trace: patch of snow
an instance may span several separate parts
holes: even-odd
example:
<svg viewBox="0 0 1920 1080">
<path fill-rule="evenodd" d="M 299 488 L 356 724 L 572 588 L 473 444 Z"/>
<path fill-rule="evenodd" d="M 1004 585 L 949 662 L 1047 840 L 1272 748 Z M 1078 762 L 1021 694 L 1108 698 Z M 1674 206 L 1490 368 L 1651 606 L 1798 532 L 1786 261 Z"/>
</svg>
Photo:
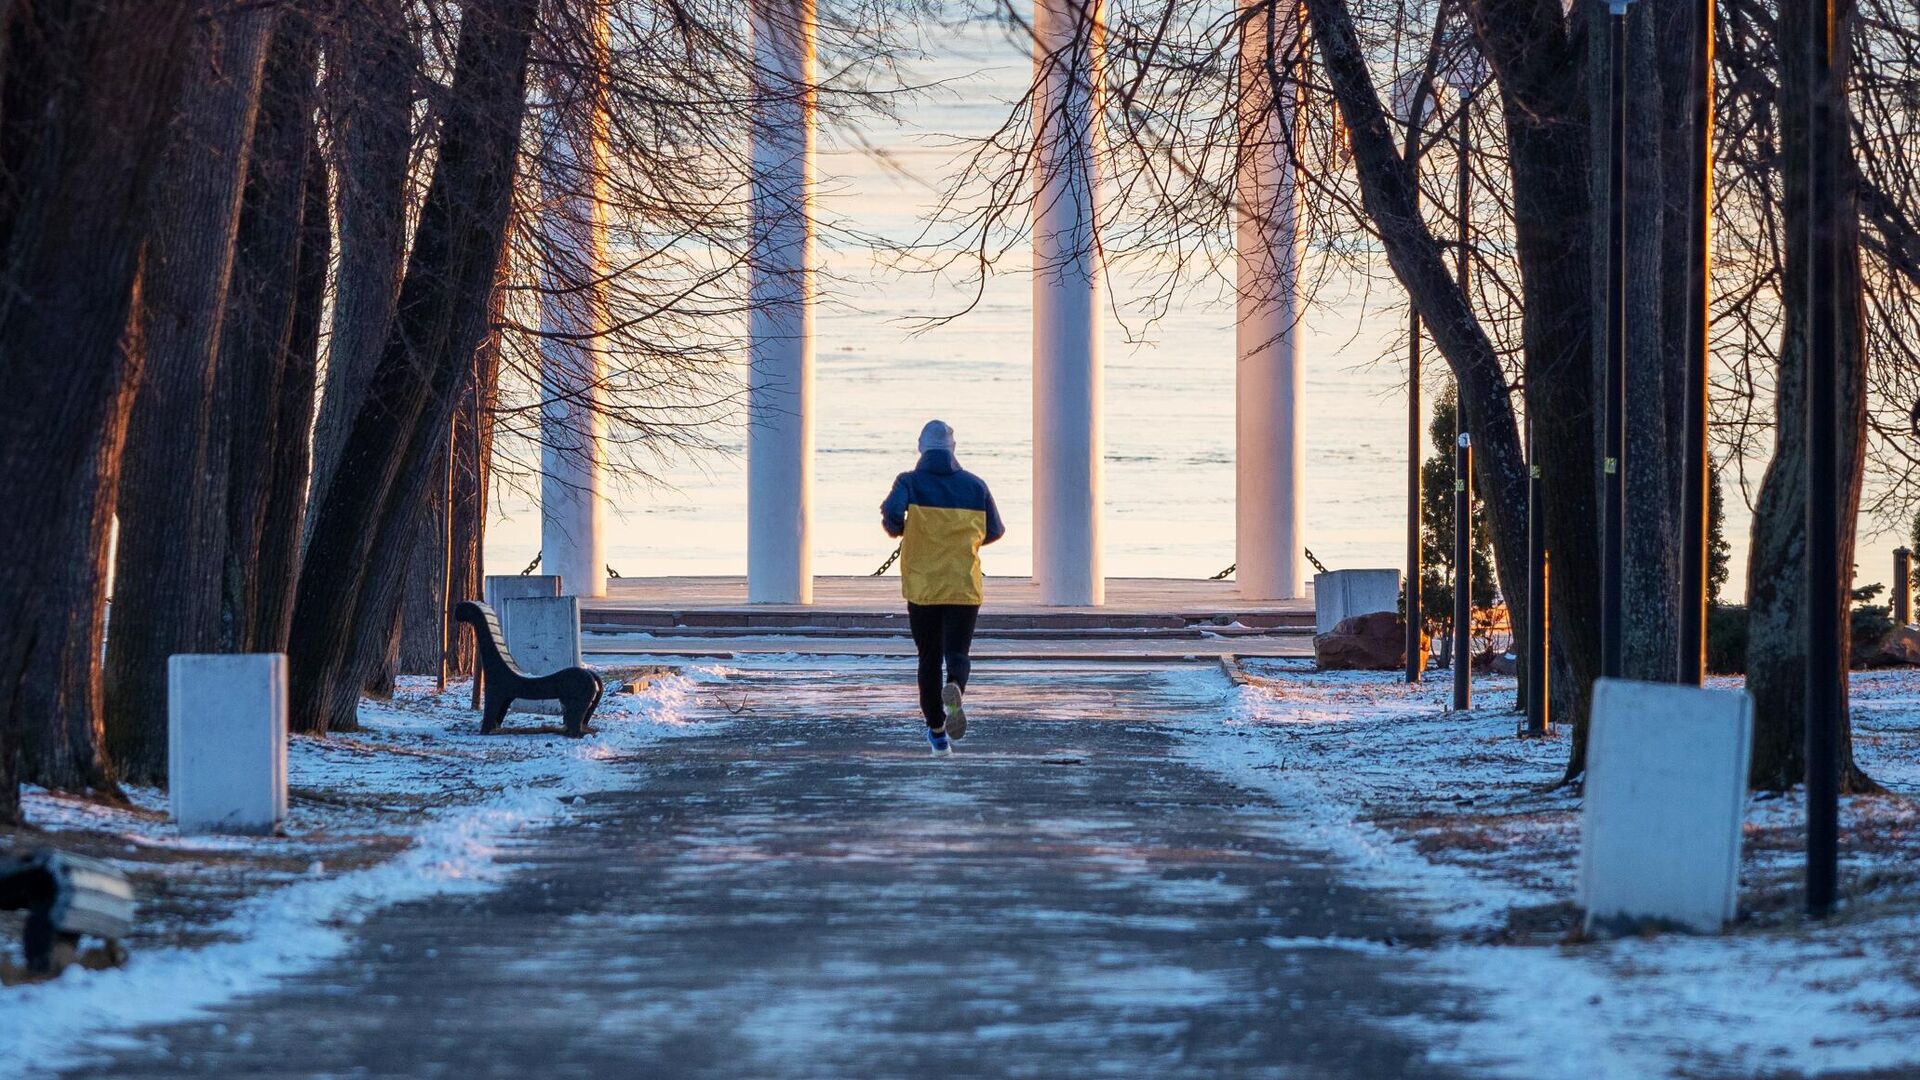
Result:
<svg viewBox="0 0 1920 1080">
<path fill-rule="evenodd" d="M 1669 935 L 1578 945 L 1489 943 L 1512 934 L 1513 914 L 1571 904 L 1578 842 L 1578 795 L 1555 786 L 1564 769 L 1568 738 L 1516 739 L 1512 678 L 1476 678 L 1477 710 L 1451 713 L 1444 677 L 1410 685 L 1389 673 L 1320 673 L 1297 661 L 1247 661 L 1252 685 L 1213 690 L 1216 708 L 1200 708 L 1176 726 L 1187 759 L 1298 814 L 1286 838 L 1321 851 L 1363 885 L 1400 894 L 1448 937 L 1438 948 L 1362 944 L 1416 961 L 1416 978 L 1471 989 L 1478 1018 L 1404 1022 L 1440 1063 L 1529 1080 L 1896 1069 L 1920 1065 L 1920 922 L 1907 888 L 1872 889 L 1872 874 L 1914 869 L 1911 847 L 1849 846 L 1842 874 L 1863 884 L 1828 925 L 1806 925 L 1797 916 L 1768 911 L 1724 936 Z M 1869 774 L 1897 792 L 1920 789 L 1920 672 L 1892 671 L 1856 674 L 1852 696 L 1856 758 Z M 1798 872 L 1804 800 L 1799 793 L 1749 800 L 1743 894 L 1762 884 L 1790 888 Z M 1917 815 L 1909 798 L 1845 799 L 1842 835 L 1913 836 Z M 1207 699 L 1195 673 L 1169 672 L 1198 705 Z M 1476 843 L 1448 844 L 1449 828 L 1473 830 Z M 1278 947 L 1315 947 L 1317 939 L 1280 939 Z"/>
</svg>

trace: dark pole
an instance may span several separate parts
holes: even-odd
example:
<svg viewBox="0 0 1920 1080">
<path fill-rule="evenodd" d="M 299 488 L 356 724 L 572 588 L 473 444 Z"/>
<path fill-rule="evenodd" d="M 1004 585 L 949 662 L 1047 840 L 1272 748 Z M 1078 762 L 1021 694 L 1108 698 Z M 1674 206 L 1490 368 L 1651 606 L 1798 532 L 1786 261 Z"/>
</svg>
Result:
<svg viewBox="0 0 1920 1080">
<path fill-rule="evenodd" d="M 1911 552 L 1907 547 L 1901 547 L 1894 551 L 1894 584 L 1892 602 L 1893 619 L 1897 626 L 1906 626 L 1912 622 L 1911 607 Z"/>
<path fill-rule="evenodd" d="M 1423 556 L 1421 531 L 1422 511 L 1422 349 L 1420 316 L 1410 303 L 1409 320 L 1409 392 L 1407 442 L 1407 493 L 1405 605 L 1406 613 L 1405 651 L 1405 678 L 1409 684 L 1422 680 L 1424 667 L 1422 652 L 1424 626 L 1421 589 Z M 1417 182 L 1413 193 L 1417 206 L 1419 191 Z M 1417 175 L 1418 159 L 1415 155 L 1413 165 Z M 1409 137 L 1412 142 L 1417 134 Z"/>
<path fill-rule="evenodd" d="M 1821 919 L 1831 912 L 1837 889 L 1837 846 L 1838 734 L 1843 698 L 1839 615 L 1843 599 L 1838 552 L 1838 507 L 1835 368 L 1837 357 L 1839 317 L 1836 293 L 1839 247 L 1834 225 L 1838 209 L 1837 157 L 1846 135 L 1835 123 L 1831 108 L 1837 88 L 1833 62 L 1836 43 L 1833 0 L 1811 0 L 1812 14 L 1809 127 L 1809 273 L 1805 284 L 1809 342 L 1806 359 L 1806 618 L 1807 908 L 1809 916 Z"/>
<path fill-rule="evenodd" d="M 1602 553 L 1602 676 L 1617 677 L 1622 673 L 1624 515 L 1625 333 L 1625 168 L 1624 53 L 1627 0 L 1610 0 L 1610 97 L 1611 147 L 1609 169 L 1609 230 L 1607 276 L 1607 349 L 1605 373 Z"/>
<path fill-rule="evenodd" d="M 1527 610 L 1526 681 L 1526 735 L 1543 736 L 1551 732 L 1551 713 L 1548 662 L 1550 642 L 1548 588 L 1549 571 L 1542 497 L 1543 485 L 1533 443 L 1533 427 L 1530 414 L 1527 422 L 1529 465 L 1529 584 Z"/>
<path fill-rule="evenodd" d="M 1423 625 L 1421 586 L 1422 577 L 1421 506 L 1422 501 L 1421 446 L 1422 397 L 1421 392 L 1421 339 L 1420 320 L 1417 311 L 1410 313 L 1407 509 L 1406 563 L 1407 567 L 1405 590 L 1406 624 L 1405 645 L 1406 655 L 1405 678 L 1408 683 L 1421 681 L 1424 667 L 1422 653 Z"/>
<path fill-rule="evenodd" d="M 1696 0 L 1692 5 L 1692 61 L 1690 77 L 1692 116 L 1688 237 L 1692 248 L 1688 262 L 1687 351 L 1681 556 L 1682 566 L 1678 670 L 1681 683 L 1701 686 L 1705 675 L 1708 575 L 1710 463 L 1708 458 L 1709 348 L 1708 334 L 1712 164 L 1711 147 L 1713 112 L 1714 0 Z"/>
<path fill-rule="evenodd" d="M 1458 436 L 1455 461 L 1453 651 L 1453 708 L 1458 711 L 1471 708 L 1470 668 L 1471 664 L 1470 628 L 1472 575 L 1471 464 L 1470 435 L 1463 433 Z"/>
</svg>

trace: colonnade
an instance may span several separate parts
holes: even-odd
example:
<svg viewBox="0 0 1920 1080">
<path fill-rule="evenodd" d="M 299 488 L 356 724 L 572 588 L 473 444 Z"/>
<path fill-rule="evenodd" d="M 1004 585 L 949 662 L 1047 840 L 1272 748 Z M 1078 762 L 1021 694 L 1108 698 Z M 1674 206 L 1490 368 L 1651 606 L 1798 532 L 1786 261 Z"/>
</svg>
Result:
<svg viewBox="0 0 1920 1080">
<path fill-rule="evenodd" d="M 1101 535 L 1104 457 L 1102 323 L 1105 286 L 1100 231 L 1103 0 L 1034 0 L 1033 193 L 1033 570 L 1045 604 L 1098 605 L 1105 601 Z M 760 81 L 752 127 L 748 416 L 748 599 L 758 604 L 812 602 L 813 352 L 814 0 L 752 0 L 750 29 Z M 1295 8 L 1272 19 L 1250 12 L 1241 46 L 1240 149 L 1236 188 L 1236 545 L 1239 592 L 1249 599 L 1297 598 L 1303 594 L 1303 314 L 1297 295 L 1303 250 L 1297 170 L 1298 84 L 1276 74 L 1298 55 L 1302 30 Z M 541 325 L 562 331 L 543 347 L 543 544 L 545 567 L 583 596 L 604 592 L 598 412 L 590 407 L 604 369 L 598 348 L 576 346 L 580 319 L 604 326 L 605 304 L 597 289 L 544 291 Z M 543 228 L 578 265 L 576 281 L 592 281 L 606 244 L 600 210 L 577 195 L 548 201 Z M 604 102 L 555 117 L 573 128 L 553 141 L 566 149 L 550 168 L 597 170 L 604 147 Z"/>
</svg>

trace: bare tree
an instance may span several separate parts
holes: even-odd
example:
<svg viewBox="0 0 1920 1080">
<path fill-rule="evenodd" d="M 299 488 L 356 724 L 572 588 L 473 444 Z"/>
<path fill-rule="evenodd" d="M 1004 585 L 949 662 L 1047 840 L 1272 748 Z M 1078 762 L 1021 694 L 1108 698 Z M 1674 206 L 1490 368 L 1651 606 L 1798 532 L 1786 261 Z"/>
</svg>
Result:
<svg viewBox="0 0 1920 1080">
<path fill-rule="evenodd" d="M 11 389 L 0 403 L 0 503 L 8 507 L 0 538 L 10 556 L 0 568 L 0 595 L 8 598 L 9 616 L 0 632 L 0 819 L 18 820 L 17 778 L 69 789 L 111 791 L 114 785 L 103 753 L 99 652 L 110 519 L 128 411 L 139 383 L 138 334 L 128 334 L 144 242 L 149 178 L 162 153 L 166 114 L 189 49 L 188 25 L 199 6 L 186 0 L 54 0 L 6 7 L 6 64 L 0 91 L 0 300 L 0 375 Z"/>
<path fill-rule="evenodd" d="M 218 650 L 220 593 L 209 585 L 220 576 L 225 548 L 226 402 L 216 397 L 219 350 L 241 195 L 273 12 L 262 7 L 212 14 L 196 22 L 191 59 L 168 134 L 167 153 L 153 178 L 155 203 L 168 209 L 156 218 L 148 243 L 142 319 L 145 329 L 145 372 L 131 413 L 116 503 L 119 525 L 115 575 L 117 603 L 106 653 L 106 730 L 112 759 L 124 778 L 145 784 L 166 778 L 167 656 Z"/>
<path fill-rule="evenodd" d="M 402 580 L 414 509 L 428 481 L 433 458 L 446 443 L 457 386 L 486 330 L 486 312 L 506 232 L 523 111 L 528 50 L 537 8 L 535 0 L 487 0 L 470 4 L 462 15 L 452 83 L 446 96 L 436 163 L 397 304 L 393 330 L 349 430 L 335 473 L 320 499 L 301 574 L 289 649 L 293 724 L 303 731 L 351 730 L 372 639 L 366 612 L 391 610 Z"/>
</svg>

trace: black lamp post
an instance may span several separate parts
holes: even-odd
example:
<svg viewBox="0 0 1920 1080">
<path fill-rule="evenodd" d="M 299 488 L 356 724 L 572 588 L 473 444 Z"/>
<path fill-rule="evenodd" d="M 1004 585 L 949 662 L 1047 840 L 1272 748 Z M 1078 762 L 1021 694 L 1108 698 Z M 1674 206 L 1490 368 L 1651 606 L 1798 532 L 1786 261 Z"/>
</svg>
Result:
<svg viewBox="0 0 1920 1080">
<path fill-rule="evenodd" d="M 1607 306 L 1604 422 L 1602 551 L 1601 674 L 1616 678 L 1622 674 L 1624 537 L 1625 316 L 1625 179 L 1626 175 L 1625 68 L 1626 11 L 1630 0 L 1609 0 L 1610 138 L 1608 218 Z"/>
<path fill-rule="evenodd" d="M 1837 92 L 1834 0 L 1808 0 L 1811 17 L 1807 43 L 1811 56 L 1808 155 L 1809 274 L 1805 283 L 1809 341 L 1806 368 L 1806 618 L 1807 911 L 1815 919 L 1830 914 L 1837 891 L 1837 799 L 1839 776 L 1838 736 L 1843 699 L 1840 618 L 1844 598 L 1838 553 L 1839 509 L 1836 367 L 1840 316 L 1836 293 L 1841 245 L 1833 227 L 1839 190 L 1837 156 L 1846 150 L 1847 133 L 1832 114 Z"/>
<path fill-rule="evenodd" d="M 1405 678 L 1408 683 L 1418 683 L 1424 675 L 1423 649 L 1424 623 L 1421 584 L 1423 577 L 1423 550 L 1421 530 L 1423 494 L 1422 460 L 1423 422 L 1421 318 L 1410 303 L 1408 327 L 1409 338 L 1408 371 L 1406 551 L 1405 596 Z M 1418 208 L 1420 197 L 1418 178 L 1422 156 L 1421 123 L 1434 109 L 1433 87 L 1411 74 L 1395 82 L 1391 103 L 1397 118 L 1407 127 L 1407 156 L 1415 177 L 1413 196 Z"/>
<path fill-rule="evenodd" d="M 1470 629 L 1472 578 L 1471 448 L 1470 435 L 1464 432 L 1457 436 L 1454 489 L 1454 526 L 1453 679 L 1452 709 L 1459 710 L 1471 709 L 1471 646 Z"/>
</svg>

